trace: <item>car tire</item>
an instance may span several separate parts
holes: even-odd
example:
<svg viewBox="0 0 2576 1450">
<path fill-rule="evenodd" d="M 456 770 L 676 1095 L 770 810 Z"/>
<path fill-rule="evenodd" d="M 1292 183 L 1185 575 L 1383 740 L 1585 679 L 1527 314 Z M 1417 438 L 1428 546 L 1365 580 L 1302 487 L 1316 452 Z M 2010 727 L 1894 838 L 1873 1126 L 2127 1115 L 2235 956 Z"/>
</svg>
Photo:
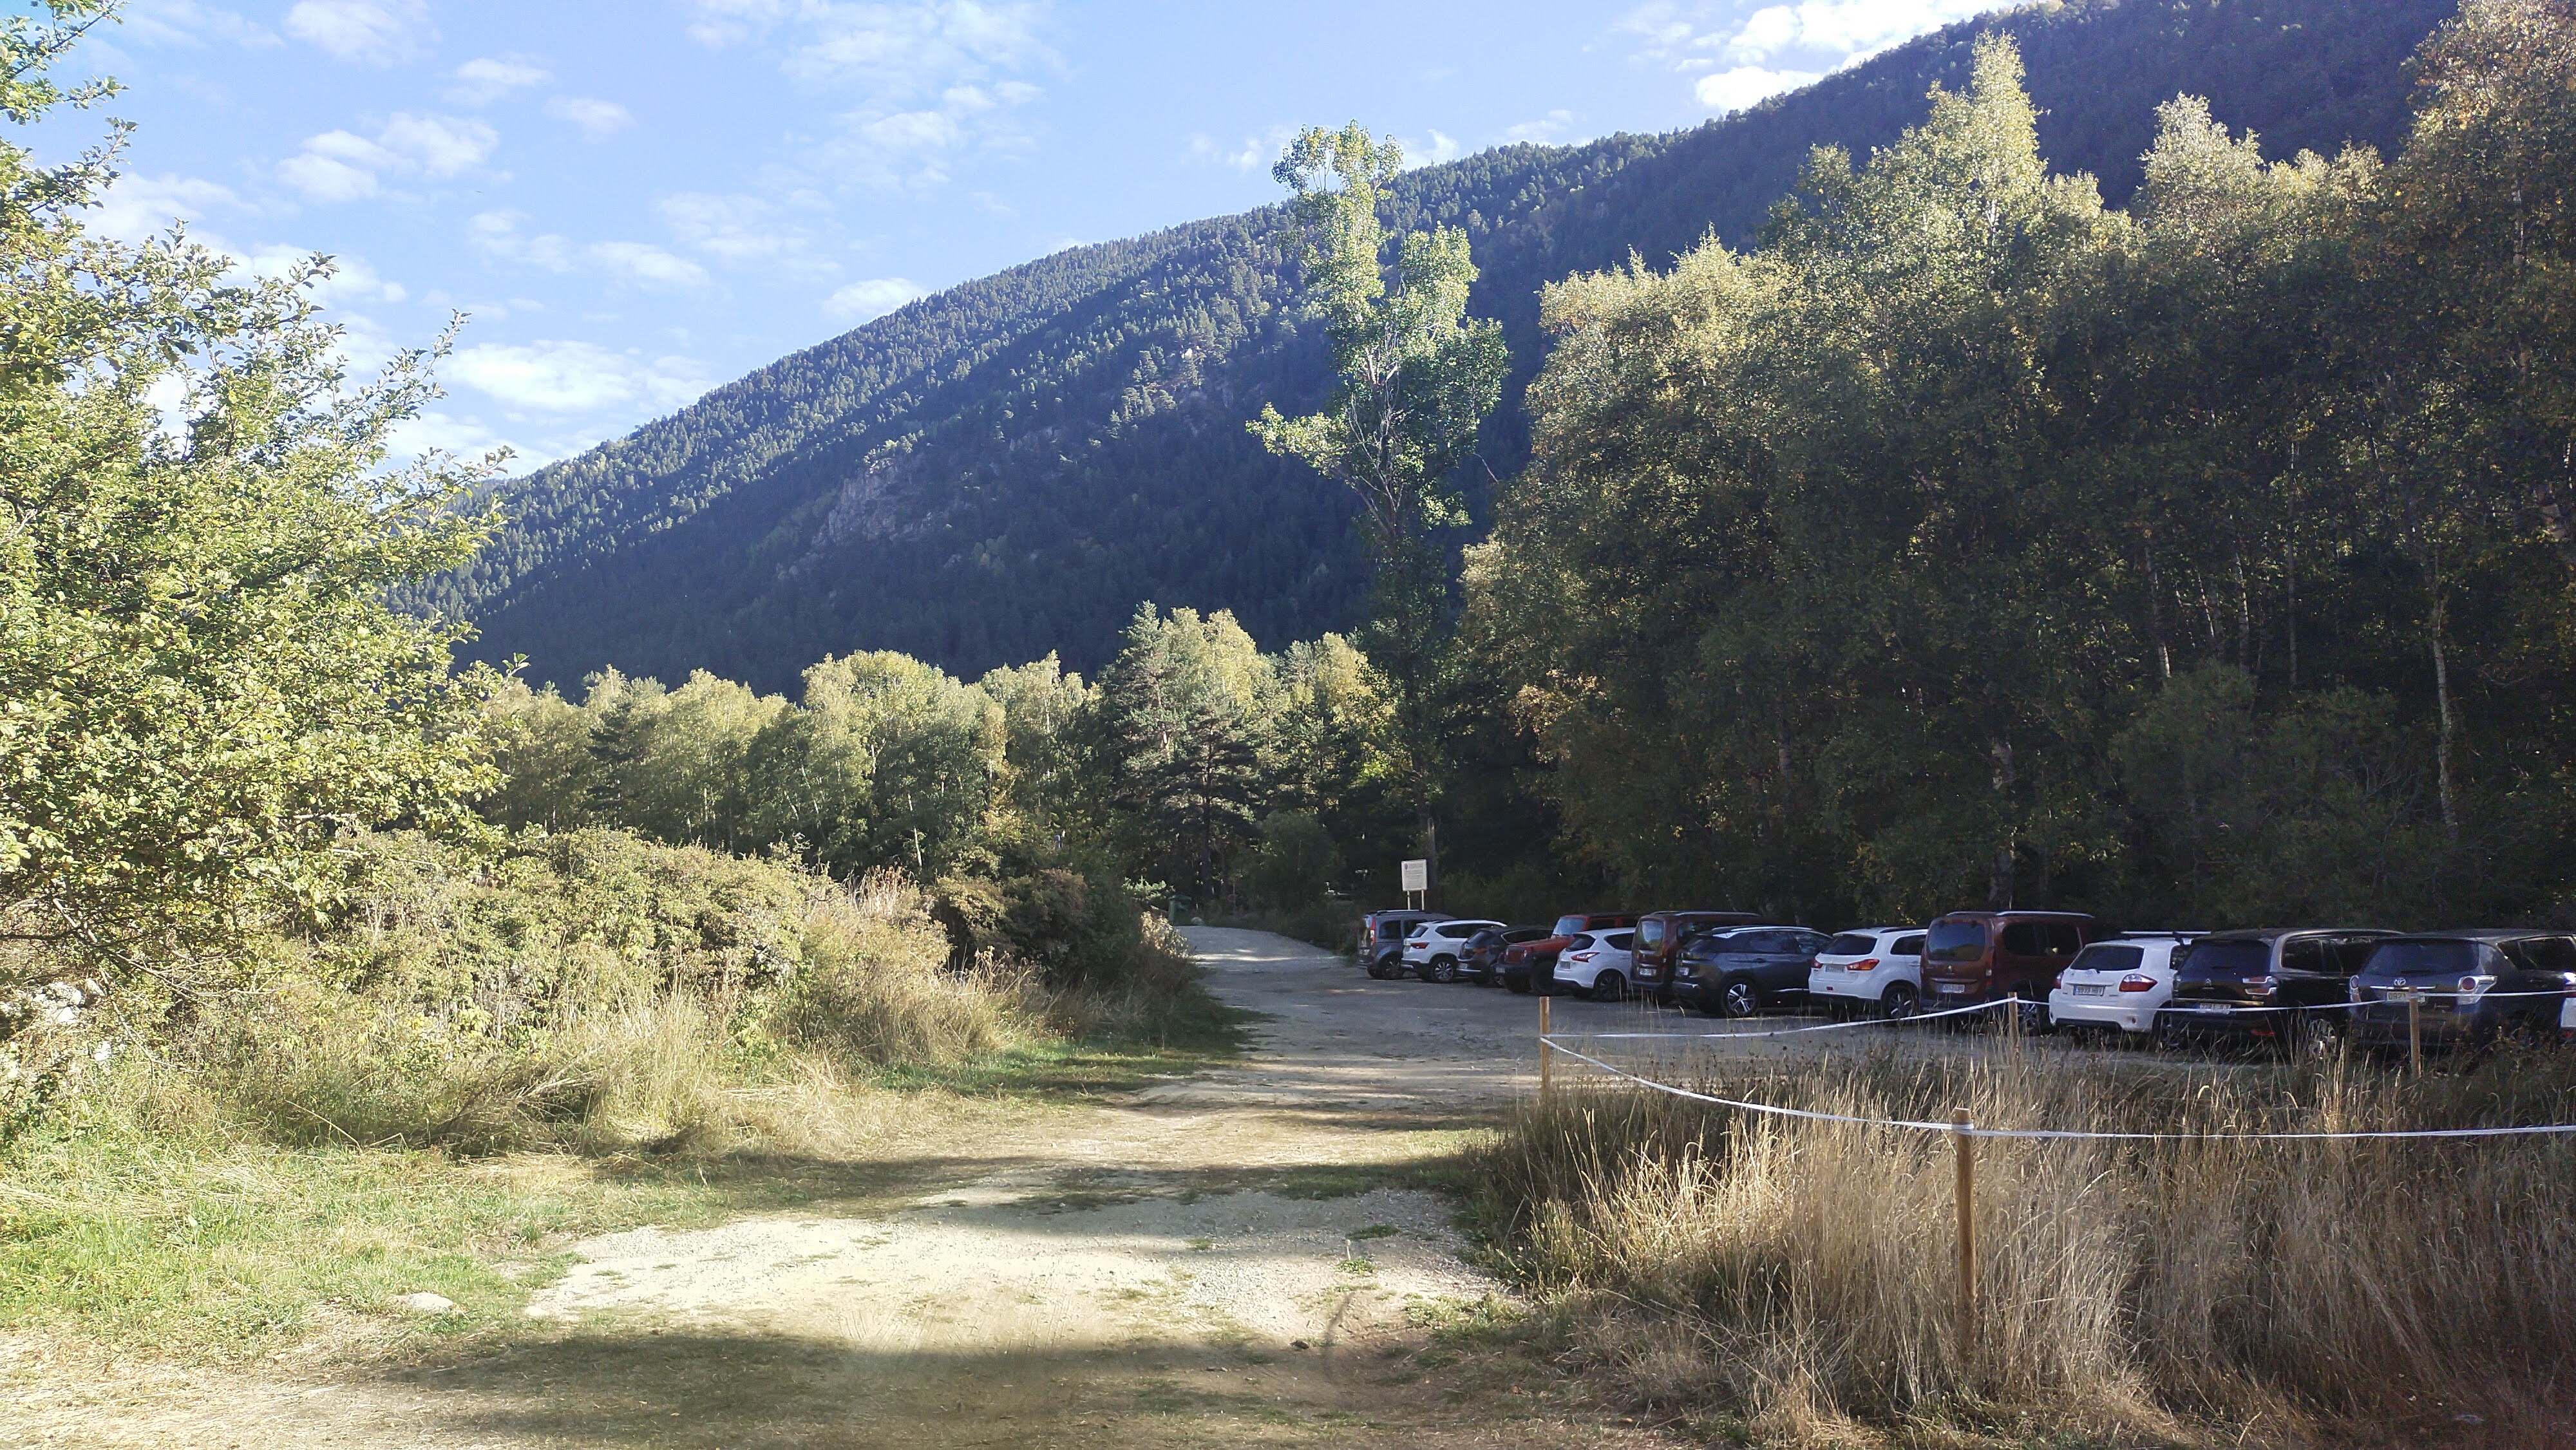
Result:
<svg viewBox="0 0 2576 1450">
<path fill-rule="evenodd" d="M 2020 1028 L 2025 1036 L 2045 1035 L 2056 1029 L 2054 1019 L 2045 1000 L 2020 996 L 2017 992 L 2013 998 L 2019 1005 L 2014 1009 L 2021 1017 Z"/>
<path fill-rule="evenodd" d="M 1752 1016 L 1760 1007 L 1760 992 L 1757 984 L 1752 979 L 1739 977 L 1727 981 L 1721 985 L 1715 1014 L 1732 1020 Z"/>
<path fill-rule="evenodd" d="M 2166 1013 L 2160 1012 L 2152 1030 L 2155 1041 L 2160 1049 L 2170 1052 L 2188 1050 L 2193 1044 L 2192 1037 L 2175 1022 L 2168 1020 Z"/>
<path fill-rule="evenodd" d="M 1394 975 L 1389 969 L 1389 964 L 1386 958 L 1379 958 L 1371 961 L 1366 968 L 1368 974 L 1373 980 L 1388 980 Z"/>
<path fill-rule="evenodd" d="M 2342 1053 L 2342 1034 L 2332 1021 L 2303 1014 L 2291 1014 L 2281 1038 L 2282 1050 L 2291 1060 L 2321 1065 L 2334 1062 Z"/>
<path fill-rule="evenodd" d="M 1422 973 L 1428 981 L 1443 984 L 1453 984 L 1459 979 L 1459 968 L 1456 958 L 1444 955 L 1432 959 Z"/>
<path fill-rule="evenodd" d="M 1880 1003 L 1880 1015 L 1890 1020 L 1901 1020 L 1914 1016 L 1919 1009 L 1919 992 L 1910 983 L 1894 982 L 1884 987 Z"/>
<path fill-rule="evenodd" d="M 1622 975 L 1614 970 L 1605 970 L 1597 976 L 1591 990 L 1591 996 L 1596 1002 L 1615 1003 L 1625 1000 L 1626 995 L 1626 982 Z"/>
</svg>

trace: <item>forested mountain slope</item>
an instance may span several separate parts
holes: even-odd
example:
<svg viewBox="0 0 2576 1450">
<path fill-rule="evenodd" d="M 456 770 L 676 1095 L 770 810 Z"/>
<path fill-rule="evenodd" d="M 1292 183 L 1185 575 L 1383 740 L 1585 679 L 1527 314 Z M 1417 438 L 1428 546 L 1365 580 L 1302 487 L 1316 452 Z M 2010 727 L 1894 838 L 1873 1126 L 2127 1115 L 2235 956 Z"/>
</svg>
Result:
<svg viewBox="0 0 2576 1450">
<path fill-rule="evenodd" d="M 897 648 L 965 674 L 1058 650 L 1070 667 L 1096 669 L 1140 599 L 1231 610 L 1270 644 L 1351 624 L 1365 586 L 1341 495 L 1327 482 L 1263 453 L 1242 425 L 1266 400 L 1293 414 L 1312 407 L 1327 385 L 1320 333 L 1302 320 L 1275 209 L 1065 252 L 950 290 L 716 390 L 679 414 L 506 486 L 512 526 L 473 563 L 406 601 L 477 620 L 481 657 L 528 656 L 532 678 L 569 684 L 602 665 L 672 678 L 702 667 L 775 691 L 824 653 Z M 1516 370 L 1469 487 L 1518 468 L 1527 450 L 1518 392 L 1542 359 L 1537 290 L 1570 272 L 1620 265 L 1632 252 L 1659 266 L 1708 234 L 1748 243 L 1815 144 L 1868 153 L 1923 117 L 1928 86 L 1963 83 L 1975 35 L 2002 28 L 2021 43 L 2045 154 L 2059 170 L 2092 170 L 2115 205 L 2134 187 L 2158 102 L 2182 91 L 2208 96 L 2222 121 L 2261 132 L 2268 153 L 2398 142 L 2407 116 L 2406 56 L 2456 0 L 2070 0 L 1954 25 L 1753 111 L 1665 137 L 1617 136 L 1574 148 L 1509 147 L 1408 174 L 1399 189 L 1397 225 L 1463 224 L 1483 269 L 1475 310 L 1503 320 Z"/>
</svg>

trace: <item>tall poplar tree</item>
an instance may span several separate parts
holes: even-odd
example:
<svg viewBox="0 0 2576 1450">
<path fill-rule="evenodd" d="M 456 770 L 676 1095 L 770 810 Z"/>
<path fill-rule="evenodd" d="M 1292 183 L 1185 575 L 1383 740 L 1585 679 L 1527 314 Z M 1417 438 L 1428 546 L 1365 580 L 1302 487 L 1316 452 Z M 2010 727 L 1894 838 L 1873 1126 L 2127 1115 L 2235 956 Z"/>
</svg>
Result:
<svg viewBox="0 0 2576 1450">
<path fill-rule="evenodd" d="M 1395 708 L 1395 763 L 1437 876 L 1437 816 L 1440 706 L 1450 618 L 1450 581 L 1435 530 L 1469 521 L 1451 476 L 1474 450 L 1478 429 L 1498 401 L 1509 358 L 1497 321 L 1466 317 L 1469 290 L 1477 275 L 1464 230 L 1443 227 L 1398 238 L 1391 269 L 1379 209 L 1386 185 L 1402 169 L 1402 149 L 1352 123 L 1337 132 L 1311 127 L 1290 145 L 1272 173 L 1291 193 L 1310 284 L 1327 321 L 1337 383 L 1322 412 L 1289 420 L 1267 404 L 1250 428 L 1272 452 L 1298 458 L 1350 487 L 1362 504 L 1364 529 L 1374 569 L 1373 613 L 1359 640 L 1370 661 L 1389 680 Z"/>
</svg>

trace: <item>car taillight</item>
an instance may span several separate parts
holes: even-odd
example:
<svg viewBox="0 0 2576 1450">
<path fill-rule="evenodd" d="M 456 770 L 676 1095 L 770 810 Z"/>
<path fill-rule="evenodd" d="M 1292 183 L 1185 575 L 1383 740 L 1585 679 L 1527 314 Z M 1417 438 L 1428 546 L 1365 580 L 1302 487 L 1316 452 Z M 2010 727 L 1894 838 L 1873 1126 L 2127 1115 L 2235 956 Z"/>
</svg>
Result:
<svg viewBox="0 0 2576 1450">
<path fill-rule="evenodd" d="M 2262 977 L 2247 979 L 2246 986 L 2254 993 L 2264 996 L 2270 996 L 2276 991 L 2278 984 L 2274 977 L 2267 975 Z"/>
<path fill-rule="evenodd" d="M 2136 972 L 2123 977 L 2118 985 L 2118 990 L 2123 993 L 2146 992 L 2154 989 L 2157 983 L 2152 977 Z"/>
<path fill-rule="evenodd" d="M 1868 958 L 1852 964 L 1847 969 L 1856 972 L 1866 972 L 1874 969 L 1880 964 L 1876 958 Z"/>
<path fill-rule="evenodd" d="M 2474 996 L 2492 982 L 2493 978 L 2483 978 L 2472 976 L 2464 976 L 2457 981 L 2457 992 L 2464 996 Z"/>
<path fill-rule="evenodd" d="M 2569 992 L 2576 993 L 2576 972 L 2562 973 L 2562 980 Z"/>
</svg>

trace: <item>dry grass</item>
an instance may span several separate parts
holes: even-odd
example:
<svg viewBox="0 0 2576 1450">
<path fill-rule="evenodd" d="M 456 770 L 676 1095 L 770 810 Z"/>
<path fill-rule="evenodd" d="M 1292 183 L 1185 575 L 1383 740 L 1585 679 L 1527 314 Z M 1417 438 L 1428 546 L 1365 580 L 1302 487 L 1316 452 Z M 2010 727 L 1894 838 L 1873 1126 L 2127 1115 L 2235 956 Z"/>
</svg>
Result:
<svg viewBox="0 0 2576 1450">
<path fill-rule="evenodd" d="M 2458 1414 L 2534 1429 L 2556 1421 L 2576 1345 L 2576 1145 L 2561 1139 L 2418 1142 L 1981 1143 L 1978 1154 L 1981 1338 L 1963 1356 L 1954 1340 L 1954 1143 L 1944 1134 L 1759 1118 L 1645 1092 L 1582 1087 L 1522 1112 L 1483 1164 L 1483 1211 L 1528 1278 L 1552 1293 L 1581 1339 L 1651 1404 L 1729 1415 L 1761 1437 L 1810 1443 L 1832 1426 L 1924 1427 L 2009 1407 L 2041 1407 L 2062 1426 L 2163 1439 L 2187 1423 L 2261 1423 L 2295 1440 L 2300 1425 L 2373 1420 L 2451 1423 Z M 1732 1096 L 1863 1117 L 1943 1120 L 1963 1105 L 1985 1126 L 2144 1131 L 2329 1130 L 2566 1121 L 2576 1108 L 2576 1070 L 2556 1056 L 2472 1062 L 2414 1081 L 2362 1063 L 2303 1071 L 2099 1061 L 2045 1052 L 2021 1059 L 1911 1054 L 1729 1068 L 1716 1085 Z"/>
</svg>

